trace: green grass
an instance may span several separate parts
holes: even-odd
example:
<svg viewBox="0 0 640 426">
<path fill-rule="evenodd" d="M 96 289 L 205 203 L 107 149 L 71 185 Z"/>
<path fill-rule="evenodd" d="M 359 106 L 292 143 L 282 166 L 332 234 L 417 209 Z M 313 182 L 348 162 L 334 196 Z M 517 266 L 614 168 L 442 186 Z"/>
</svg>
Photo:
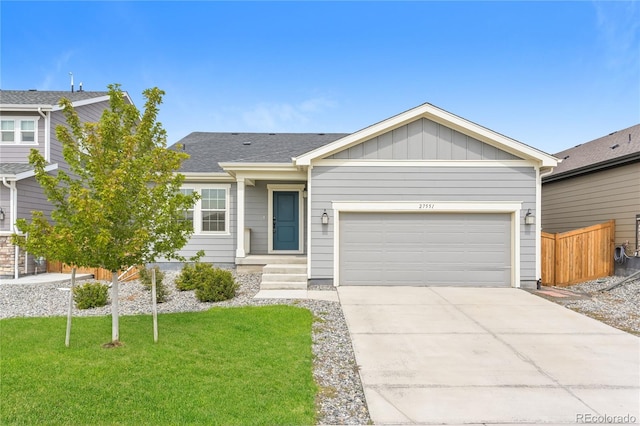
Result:
<svg viewBox="0 0 640 426">
<path fill-rule="evenodd" d="M 120 318 L 120 337 L 125 346 L 106 349 L 101 346 L 111 337 L 111 317 L 74 318 L 69 349 L 64 344 L 66 318 L 61 317 L 7 319 L 0 321 L 0 424 L 136 425 L 149 424 L 234 424 L 305 425 L 315 423 L 315 386 L 312 374 L 311 332 L 312 315 L 308 310 L 289 306 L 221 308 L 195 313 L 165 314 L 159 316 L 159 342 L 154 345 L 151 316 L 126 316 Z"/>
</svg>

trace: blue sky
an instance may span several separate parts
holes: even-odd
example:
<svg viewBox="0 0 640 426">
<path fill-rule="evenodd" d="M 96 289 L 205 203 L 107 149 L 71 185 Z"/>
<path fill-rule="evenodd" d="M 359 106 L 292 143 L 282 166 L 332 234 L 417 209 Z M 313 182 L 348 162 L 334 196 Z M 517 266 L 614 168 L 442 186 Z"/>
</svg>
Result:
<svg viewBox="0 0 640 426">
<path fill-rule="evenodd" d="M 193 131 L 284 132 L 352 132 L 426 102 L 552 154 L 640 122 L 640 4 L 636 2 L 187 2 L 0 1 L 0 88 L 5 89 L 70 90 L 69 72 L 73 72 L 76 89 L 81 81 L 85 90 L 105 90 L 109 83 L 120 83 L 140 109 L 144 104 L 142 90 L 156 86 L 166 92 L 160 115 L 170 145 Z"/>
</svg>

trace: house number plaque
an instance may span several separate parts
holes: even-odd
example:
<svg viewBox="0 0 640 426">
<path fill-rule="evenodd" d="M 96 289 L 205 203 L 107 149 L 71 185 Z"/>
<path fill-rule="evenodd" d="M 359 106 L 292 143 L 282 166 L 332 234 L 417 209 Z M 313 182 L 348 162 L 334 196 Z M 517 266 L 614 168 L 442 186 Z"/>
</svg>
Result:
<svg viewBox="0 0 640 426">
<path fill-rule="evenodd" d="M 418 208 L 418 209 L 423 210 L 427 209 L 427 210 L 436 208 L 434 203 L 419 203 Z"/>
</svg>

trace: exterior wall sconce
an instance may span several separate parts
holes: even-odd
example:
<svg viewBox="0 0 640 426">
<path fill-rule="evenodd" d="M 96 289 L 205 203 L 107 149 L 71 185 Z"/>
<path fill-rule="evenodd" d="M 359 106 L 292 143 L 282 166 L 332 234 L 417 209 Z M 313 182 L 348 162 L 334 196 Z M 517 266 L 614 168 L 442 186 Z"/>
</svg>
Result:
<svg viewBox="0 0 640 426">
<path fill-rule="evenodd" d="M 2 208 L 0 206 L 0 221 L 4 221 L 5 219 L 5 214 Z"/>
<path fill-rule="evenodd" d="M 329 221 L 329 217 L 325 209 L 321 217 L 321 223 L 324 225 L 328 225 Z"/>
<path fill-rule="evenodd" d="M 308 192 L 306 186 L 305 186 L 302 193 L 303 197 L 303 198 L 307 198 Z"/>
<path fill-rule="evenodd" d="M 535 224 L 535 217 L 531 212 L 529 208 L 524 218 L 524 221 L 525 225 L 531 225 Z"/>
</svg>

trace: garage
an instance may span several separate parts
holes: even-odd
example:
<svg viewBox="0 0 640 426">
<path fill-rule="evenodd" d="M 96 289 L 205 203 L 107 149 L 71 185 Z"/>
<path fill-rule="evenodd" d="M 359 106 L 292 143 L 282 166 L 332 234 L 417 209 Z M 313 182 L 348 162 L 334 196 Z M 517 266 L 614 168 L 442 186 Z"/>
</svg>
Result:
<svg viewBox="0 0 640 426">
<path fill-rule="evenodd" d="M 403 212 L 399 213 L 381 212 L 343 212 L 339 220 L 339 285 L 394 285 L 419 286 L 511 287 L 512 278 L 511 213 L 481 213 Z"/>
</svg>

